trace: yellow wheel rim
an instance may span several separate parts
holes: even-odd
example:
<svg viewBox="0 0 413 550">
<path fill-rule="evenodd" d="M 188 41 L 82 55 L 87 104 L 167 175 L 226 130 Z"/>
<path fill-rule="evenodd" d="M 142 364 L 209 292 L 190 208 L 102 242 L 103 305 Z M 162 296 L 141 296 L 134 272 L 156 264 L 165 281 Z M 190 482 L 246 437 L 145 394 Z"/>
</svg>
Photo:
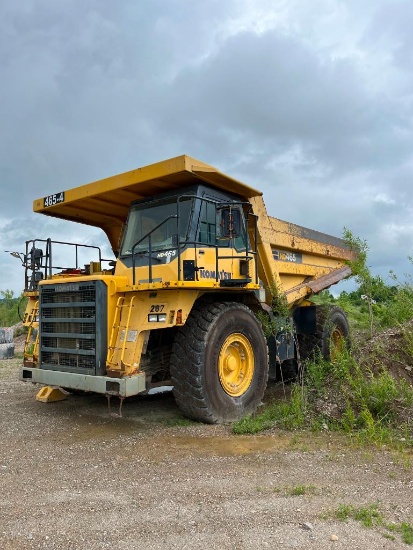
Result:
<svg viewBox="0 0 413 550">
<path fill-rule="evenodd" d="M 254 355 L 252 347 L 248 339 L 243 334 L 235 333 L 227 337 L 221 348 L 218 360 L 218 372 L 221 385 L 225 392 L 232 397 L 237 397 L 243 394 L 247 390 L 251 383 L 254 372 Z"/>
</svg>

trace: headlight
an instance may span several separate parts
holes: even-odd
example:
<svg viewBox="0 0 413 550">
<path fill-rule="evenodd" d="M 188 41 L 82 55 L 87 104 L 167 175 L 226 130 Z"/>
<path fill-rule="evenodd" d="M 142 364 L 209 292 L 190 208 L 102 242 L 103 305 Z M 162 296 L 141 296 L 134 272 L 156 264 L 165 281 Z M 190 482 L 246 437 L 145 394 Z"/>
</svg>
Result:
<svg viewBox="0 0 413 550">
<path fill-rule="evenodd" d="M 148 317 L 148 322 L 166 322 L 167 319 L 167 315 L 165 314 L 149 314 Z"/>
</svg>

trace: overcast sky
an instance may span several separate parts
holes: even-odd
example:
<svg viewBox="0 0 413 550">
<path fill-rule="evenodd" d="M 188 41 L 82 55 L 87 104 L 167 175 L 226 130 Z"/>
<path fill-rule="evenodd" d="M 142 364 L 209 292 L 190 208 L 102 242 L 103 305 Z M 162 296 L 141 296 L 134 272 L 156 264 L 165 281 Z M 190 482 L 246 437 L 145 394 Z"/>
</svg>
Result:
<svg viewBox="0 0 413 550">
<path fill-rule="evenodd" d="M 370 244 L 369 263 L 373 272 L 386 278 L 392 268 L 400 278 L 412 268 L 407 257 L 413 253 L 413 2 L 409 0 L 311 0 L 88 0 L 2 0 L 0 7 L 0 182 L 0 290 L 11 289 L 20 294 L 24 284 L 21 264 L 2 250 L 23 250 L 26 239 L 47 238 L 102 245 L 107 255 L 106 238 L 101 231 L 31 213 L 33 199 L 178 155 L 189 154 L 262 191 L 270 215 L 341 237 L 344 226 Z"/>
</svg>

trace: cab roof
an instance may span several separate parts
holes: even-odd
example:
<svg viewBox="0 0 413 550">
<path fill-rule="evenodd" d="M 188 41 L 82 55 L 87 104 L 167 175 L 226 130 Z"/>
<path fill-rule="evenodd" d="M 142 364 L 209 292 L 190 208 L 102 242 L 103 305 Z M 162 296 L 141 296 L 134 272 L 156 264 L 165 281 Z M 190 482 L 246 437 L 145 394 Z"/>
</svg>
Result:
<svg viewBox="0 0 413 550">
<path fill-rule="evenodd" d="M 173 158 L 100 180 L 35 200 L 33 204 L 34 212 L 102 228 L 106 233 L 116 254 L 119 247 L 119 239 L 122 227 L 126 220 L 130 204 L 137 200 L 153 196 L 173 190 L 182 189 L 202 182 L 217 188 L 237 195 L 244 199 L 262 195 L 261 192 L 224 174 L 212 166 L 185 155 Z"/>
</svg>

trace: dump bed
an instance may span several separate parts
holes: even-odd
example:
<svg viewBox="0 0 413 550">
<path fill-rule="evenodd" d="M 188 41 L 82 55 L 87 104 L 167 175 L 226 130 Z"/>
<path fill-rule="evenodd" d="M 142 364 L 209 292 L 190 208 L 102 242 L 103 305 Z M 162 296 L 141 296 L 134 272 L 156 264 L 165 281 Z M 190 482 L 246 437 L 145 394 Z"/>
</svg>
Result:
<svg viewBox="0 0 413 550">
<path fill-rule="evenodd" d="M 285 293 L 289 303 L 293 304 L 338 282 L 352 274 L 347 262 L 354 259 L 354 255 L 342 239 L 268 216 L 262 197 L 253 197 L 249 199 L 253 206 L 254 212 L 258 217 L 258 237 L 259 273 L 261 280 L 266 281 L 267 285 Z"/>
<path fill-rule="evenodd" d="M 34 201 L 34 211 L 64 219 L 102 228 L 106 232 L 114 252 L 118 253 L 122 229 L 126 221 L 130 204 L 134 201 L 166 192 L 191 186 L 201 182 L 239 196 L 242 200 L 251 202 L 254 214 L 258 217 L 257 235 L 250 235 L 252 241 L 257 237 L 258 267 L 259 277 L 266 288 L 276 288 L 285 293 L 290 304 L 298 303 L 311 294 L 326 288 L 351 274 L 346 262 L 354 257 L 341 239 L 271 217 L 267 213 L 261 192 L 228 176 L 211 166 L 188 156 L 184 155 L 48 196 Z"/>
</svg>

